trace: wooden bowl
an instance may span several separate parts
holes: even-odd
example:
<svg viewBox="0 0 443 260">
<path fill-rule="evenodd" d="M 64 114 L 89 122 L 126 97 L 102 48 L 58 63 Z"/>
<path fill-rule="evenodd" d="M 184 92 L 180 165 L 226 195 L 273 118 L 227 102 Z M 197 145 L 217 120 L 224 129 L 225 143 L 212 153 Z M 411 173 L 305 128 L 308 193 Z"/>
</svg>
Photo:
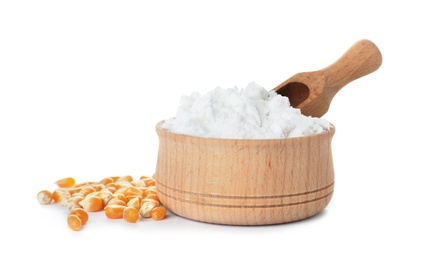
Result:
<svg viewBox="0 0 443 260">
<path fill-rule="evenodd" d="M 158 195 L 162 204 L 172 212 L 180 216 L 197 221 L 231 225 L 266 225 L 297 221 L 317 214 L 327 206 L 332 197 L 334 185 L 334 174 L 331 147 L 331 141 L 335 131 L 334 127 L 323 133 L 310 136 L 282 139 L 248 140 L 202 138 L 172 133 L 162 128 L 163 121 L 156 124 L 156 130 L 159 137 L 159 147 L 155 177 L 157 182 Z"/>
</svg>

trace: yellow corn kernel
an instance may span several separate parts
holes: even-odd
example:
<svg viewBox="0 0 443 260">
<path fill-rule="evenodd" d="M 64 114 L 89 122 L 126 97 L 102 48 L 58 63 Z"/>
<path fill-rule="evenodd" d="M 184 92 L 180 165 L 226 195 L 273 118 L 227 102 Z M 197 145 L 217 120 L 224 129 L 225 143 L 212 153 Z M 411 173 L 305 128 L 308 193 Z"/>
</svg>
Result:
<svg viewBox="0 0 443 260">
<path fill-rule="evenodd" d="M 153 192 L 157 192 L 157 187 L 155 186 L 150 186 L 148 187 L 147 188 L 147 189 Z"/>
<path fill-rule="evenodd" d="M 108 178 L 111 178 L 115 183 L 118 179 L 119 178 L 121 177 L 116 175 L 114 176 L 108 176 Z"/>
<path fill-rule="evenodd" d="M 116 191 L 115 190 L 114 194 L 122 194 L 124 195 L 128 187 L 118 187 Z"/>
<path fill-rule="evenodd" d="M 107 188 L 106 187 L 104 188 L 98 192 L 109 192 L 113 194 L 113 192 Z"/>
<path fill-rule="evenodd" d="M 71 193 L 71 197 L 84 197 L 82 198 L 86 197 L 81 193 L 77 192 L 72 194 Z"/>
<path fill-rule="evenodd" d="M 143 203 L 139 211 L 140 215 L 144 218 L 149 218 L 151 217 L 151 213 L 154 208 L 159 206 L 159 204 L 155 202 L 147 202 Z"/>
<path fill-rule="evenodd" d="M 114 183 L 114 180 L 110 177 L 106 177 L 108 178 L 105 178 L 98 182 L 101 184 L 104 184 L 105 186 L 109 184 L 110 183 Z"/>
<path fill-rule="evenodd" d="M 54 202 L 58 203 L 59 199 L 62 197 L 67 197 L 69 198 L 71 196 L 68 190 L 63 188 L 58 188 L 54 190 L 52 194 L 52 199 L 53 197 Z"/>
<path fill-rule="evenodd" d="M 153 208 L 151 212 L 151 218 L 154 220 L 163 220 L 166 216 L 166 208 L 163 207 L 163 206 L 160 206 Z"/>
<path fill-rule="evenodd" d="M 67 188 L 71 187 L 75 185 L 75 179 L 71 177 L 67 177 L 67 178 L 60 179 L 55 182 L 55 184 L 59 186 L 61 188 Z"/>
<path fill-rule="evenodd" d="M 123 219 L 128 222 L 131 223 L 136 223 L 138 220 L 140 215 L 138 210 L 132 207 L 125 207 L 125 209 L 123 211 Z"/>
<path fill-rule="evenodd" d="M 76 209 L 72 209 L 69 213 L 69 215 L 77 215 L 81 220 L 83 225 L 86 224 L 89 218 L 89 216 L 87 212 L 84 209 L 80 208 L 74 208 Z"/>
<path fill-rule="evenodd" d="M 69 198 L 67 202 L 67 206 L 69 210 L 75 209 L 78 208 L 82 208 L 82 205 L 81 207 L 80 203 L 84 198 L 81 196 L 74 196 L 70 198 Z"/>
<path fill-rule="evenodd" d="M 73 186 L 75 187 L 81 187 L 88 186 L 92 183 L 90 182 L 81 182 L 83 183 L 78 183 Z"/>
<path fill-rule="evenodd" d="M 159 201 L 153 199 L 145 198 L 141 200 L 141 202 L 140 203 L 142 207 L 144 205 L 142 204 L 148 203 L 155 204 L 155 206 L 159 206 L 160 205 Z"/>
<path fill-rule="evenodd" d="M 145 182 L 142 180 L 136 180 L 129 183 L 133 184 L 132 185 L 132 186 L 140 188 L 141 187 L 146 187 Z"/>
<path fill-rule="evenodd" d="M 144 191 L 144 196 L 146 196 L 150 194 L 157 194 L 158 192 L 155 186 L 151 186 L 147 187 Z"/>
<path fill-rule="evenodd" d="M 109 186 L 104 189 L 106 189 L 110 191 L 110 192 L 114 194 L 116 190 L 116 188 L 111 186 Z"/>
<path fill-rule="evenodd" d="M 37 200 L 42 204 L 50 204 L 52 202 L 53 198 L 52 193 L 50 191 L 46 190 L 41 190 L 37 195 Z"/>
<path fill-rule="evenodd" d="M 68 190 L 63 188 L 58 188 L 60 189 L 56 189 L 53 193 L 53 197 L 54 201 L 61 206 L 65 207 L 68 205 L 68 201 L 71 197 L 71 195 Z"/>
<path fill-rule="evenodd" d="M 78 192 L 84 195 L 85 196 L 86 196 L 91 193 L 96 191 L 95 190 L 95 189 L 89 186 L 85 186 Z"/>
<path fill-rule="evenodd" d="M 120 200 L 124 201 L 126 204 L 128 201 L 128 200 L 124 194 L 118 193 L 114 193 L 114 198 Z"/>
<path fill-rule="evenodd" d="M 117 205 L 126 206 L 126 202 L 123 202 L 125 201 L 118 199 L 114 198 L 110 200 L 107 204 L 107 206 L 112 205 Z"/>
<path fill-rule="evenodd" d="M 99 192 L 98 191 L 94 191 L 92 192 L 91 192 L 84 196 L 84 198 L 87 198 L 91 196 L 98 196 Z"/>
<path fill-rule="evenodd" d="M 100 191 L 105 188 L 105 185 L 103 184 L 97 183 L 93 183 L 88 186 L 91 187 L 96 191 Z"/>
<path fill-rule="evenodd" d="M 138 210 L 140 209 L 140 199 L 139 197 L 135 197 L 131 199 L 130 199 L 127 204 L 127 206 L 133 207 L 134 208 Z"/>
<path fill-rule="evenodd" d="M 103 190 L 97 193 L 99 194 L 97 196 L 101 198 L 103 201 L 104 205 L 107 205 L 110 200 L 114 198 L 114 196 L 110 191 L 106 189 L 107 190 Z"/>
<path fill-rule="evenodd" d="M 116 190 L 117 188 L 117 186 L 115 182 L 111 182 L 113 183 L 109 183 L 104 186 L 109 189 L 110 188 L 112 187 L 113 188 Z"/>
<path fill-rule="evenodd" d="M 152 178 L 145 178 L 141 180 L 145 183 L 146 188 L 147 187 L 155 186 L 156 184 L 155 180 Z"/>
<path fill-rule="evenodd" d="M 67 189 L 71 195 L 76 194 L 74 193 L 79 193 L 81 191 L 82 187 L 70 187 L 72 188 L 67 188 Z"/>
<path fill-rule="evenodd" d="M 124 181 L 130 182 L 133 181 L 133 177 L 130 175 L 124 175 L 126 176 L 122 176 L 118 178 L 115 182 L 119 182 Z"/>
<path fill-rule="evenodd" d="M 68 225 L 71 230 L 76 231 L 80 230 L 83 224 L 82 225 L 82 221 L 78 215 L 72 214 L 73 215 L 69 215 L 67 221 Z"/>
<path fill-rule="evenodd" d="M 150 194 L 144 198 L 153 199 L 160 202 L 160 201 L 157 195 L 155 194 Z"/>
<path fill-rule="evenodd" d="M 129 182 L 127 181 L 121 181 L 119 182 L 114 183 L 116 184 L 116 186 L 117 190 L 130 187 L 134 186 Z"/>
<path fill-rule="evenodd" d="M 136 198 L 138 198 L 140 200 L 144 198 L 141 196 L 127 196 L 128 202 L 133 199 Z"/>
<path fill-rule="evenodd" d="M 123 213 L 126 206 L 118 205 L 109 205 L 105 207 L 105 214 L 108 218 L 113 219 L 119 219 L 123 218 Z"/>
<path fill-rule="evenodd" d="M 69 202 L 70 197 L 61 197 L 60 199 L 59 197 L 57 204 L 63 207 L 67 207 L 69 203 L 68 200 Z"/>
<path fill-rule="evenodd" d="M 124 194 L 127 198 L 132 197 L 132 198 L 135 197 L 142 197 L 143 195 L 143 191 L 136 187 L 129 187 L 125 190 Z"/>
<path fill-rule="evenodd" d="M 97 196 L 91 196 L 84 199 L 80 202 L 80 204 L 86 211 L 91 212 L 95 212 L 103 210 L 104 207 L 103 202 L 101 198 Z"/>
</svg>

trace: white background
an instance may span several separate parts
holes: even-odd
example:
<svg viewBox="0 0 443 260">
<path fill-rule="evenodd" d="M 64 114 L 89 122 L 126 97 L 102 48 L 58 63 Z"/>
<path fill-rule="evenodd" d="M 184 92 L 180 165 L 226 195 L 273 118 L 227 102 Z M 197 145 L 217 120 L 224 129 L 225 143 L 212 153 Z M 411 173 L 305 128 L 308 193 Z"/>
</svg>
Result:
<svg viewBox="0 0 443 260">
<path fill-rule="evenodd" d="M 0 166 L 2 197 L 0 220 L 1 255 L 8 255 L 7 259 L 22 259 L 27 255 L 40 259 L 151 259 L 193 258 L 198 259 L 403 259 L 442 259 L 442 185 L 442 164 L 441 105 L 443 45 L 442 32 L 443 17 L 437 1 L 223 1 L 205 1 L 23 1 L 17 0 L 0 2 Z M 320 69 L 332 63 L 356 41 L 363 38 L 371 39 L 380 49 L 384 60 L 379 70 L 351 83 L 338 93 L 325 117 L 336 126 L 333 149 L 336 178 L 335 192 L 331 202 L 322 213 L 308 220 L 282 225 L 255 227 L 239 227 L 205 224 L 184 219 L 170 214 L 163 222 L 141 221 L 136 224 L 107 220 L 103 213 L 91 214 L 89 223 L 79 232 L 72 232 L 66 225 L 66 208 L 38 205 L 35 194 L 42 189 L 55 189 L 54 180 L 71 175 L 79 181 L 96 181 L 106 176 L 130 174 L 137 178 L 141 175 L 152 175 L 155 171 L 158 141 L 154 128 L 157 122 L 174 115 L 180 98 L 195 91 L 206 92 L 217 86 L 243 88 L 252 80 L 270 90 L 295 73 Z"/>
</svg>

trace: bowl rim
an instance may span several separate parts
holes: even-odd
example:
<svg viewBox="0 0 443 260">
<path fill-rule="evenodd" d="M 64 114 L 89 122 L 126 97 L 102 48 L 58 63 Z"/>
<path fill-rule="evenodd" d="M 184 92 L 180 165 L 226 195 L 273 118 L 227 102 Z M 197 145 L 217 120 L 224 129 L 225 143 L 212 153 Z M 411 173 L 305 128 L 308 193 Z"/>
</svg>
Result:
<svg viewBox="0 0 443 260">
<path fill-rule="evenodd" d="M 158 135 L 161 136 L 186 140 L 195 140 L 211 142 L 219 142 L 237 144 L 245 143 L 250 144 L 254 143 L 261 144 L 264 142 L 273 143 L 277 143 L 295 141 L 299 141 L 306 140 L 315 139 L 327 136 L 329 136 L 329 139 L 332 139 L 332 137 L 335 133 L 335 126 L 330 122 L 331 127 L 327 130 L 320 133 L 310 135 L 294 137 L 286 138 L 279 138 L 257 139 L 234 139 L 236 138 L 228 139 L 221 138 L 203 137 L 183 134 L 171 132 L 161 126 L 166 120 L 161 120 L 156 124 L 155 128 Z"/>
</svg>

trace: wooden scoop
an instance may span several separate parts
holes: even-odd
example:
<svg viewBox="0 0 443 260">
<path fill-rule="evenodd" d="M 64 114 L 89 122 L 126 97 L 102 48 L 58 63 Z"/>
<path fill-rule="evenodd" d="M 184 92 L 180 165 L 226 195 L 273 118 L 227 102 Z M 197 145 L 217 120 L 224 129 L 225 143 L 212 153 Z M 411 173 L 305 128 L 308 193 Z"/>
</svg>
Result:
<svg viewBox="0 0 443 260">
<path fill-rule="evenodd" d="M 331 102 L 336 93 L 347 84 L 354 80 L 376 71 L 381 66 L 382 60 L 382 56 L 379 50 L 375 44 L 368 40 L 361 40 L 356 43 L 334 63 L 324 69 L 312 72 L 304 72 L 296 74 L 282 83 L 274 89 L 278 94 L 288 97 L 292 106 L 301 109 L 302 114 L 307 116 L 320 117 L 324 115 L 328 110 Z"/>
</svg>

